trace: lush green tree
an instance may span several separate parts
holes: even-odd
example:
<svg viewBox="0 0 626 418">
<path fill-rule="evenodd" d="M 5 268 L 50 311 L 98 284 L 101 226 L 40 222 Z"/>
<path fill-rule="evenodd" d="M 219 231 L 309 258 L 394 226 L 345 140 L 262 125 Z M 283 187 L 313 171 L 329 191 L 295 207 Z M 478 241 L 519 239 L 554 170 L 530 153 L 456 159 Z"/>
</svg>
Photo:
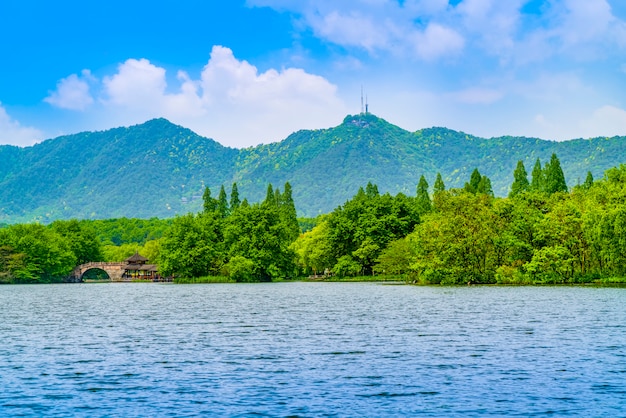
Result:
<svg viewBox="0 0 626 418">
<path fill-rule="evenodd" d="M 524 165 L 522 160 L 519 160 L 513 174 L 514 180 L 511 186 L 509 197 L 515 197 L 521 194 L 530 190 L 530 184 L 528 180 L 528 176 Z"/>
<path fill-rule="evenodd" d="M 225 265 L 225 269 L 229 277 L 234 280 L 238 282 L 251 282 L 255 281 L 254 273 L 255 267 L 254 261 L 250 260 L 245 257 L 237 255 L 230 259 L 228 263 Z"/>
<path fill-rule="evenodd" d="M 218 201 L 215 199 L 211 197 L 211 192 L 208 186 L 206 186 L 203 195 L 203 209 L 205 213 L 209 213 L 214 212 L 217 210 L 218 205 Z"/>
<path fill-rule="evenodd" d="M 494 195 L 492 188 L 491 181 L 485 174 L 484 176 L 482 176 L 477 188 L 477 193 L 482 194 L 484 194 L 493 197 Z"/>
<path fill-rule="evenodd" d="M 139 253 L 143 255 L 142 248 L 141 244 L 135 243 L 126 243 L 119 245 L 104 245 L 102 249 L 103 257 L 105 262 L 121 262 L 136 253 Z"/>
<path fill-rule="evenodd" d="M 235 181 L 232 185 L 230 201 L 230 207 L 231 211 L 234 211 L 240 206 L 241 202 L 239 196 L 238 188 L 236 183 Z"/>
<path fill-rule="evenodd" d="M 99 242 L 103 245 L 118 245 L 133 243 L 142 245 L 149 241 L 161 238 L 172 222 L 172 219 L 162 219 L 154 218 L 148 219 L 126 218 L 113 218 L 115 219 L 93 220 L 83 220 L 79 221 L 81 228 L 93 229 Z"/>
<path fill-rule="evenodd" d="M 224 231 L 224 238 L 230 260 L 237 255 L 253 262 L 254 266 L 252 274 L 254 281 L 269 281 L 281 278 L 292 278 L 295 274 L 295 254 L 290 247 L 291 241 L 289 232 L 282 221 L 279 208 L 274 203 L 264 203 L 246 207 L 242 206 L 228 218 Z"/>
<path fill-rule="evenodd" d="M 279 197 L 279 206 L 282 220 L 288 233 L 289 240 L 293 242 L 297 239 L 301 231 L 297 216 L 297 212 L 292 195 L 292 188 L 289 182 L 286 182 L 284 186 L 284 192 Z"/>
<path fill-rule="evenodd" d="M 458 194 L 442 193 L 442 201 L 441 210 L 425 216 L 422 223 L 415 228 L 415 232 L 409 235 L 408 239 L 416 253 L 415 261 L 411 267 L 418 275 L 422 282 L 455 284 L 466 283 L 493 283 L 497 266 L 493 238 L 498 235 L 498 223 L 492 207 L 492 199 L 482 193 L 476 195 L 462 191 Z"/>
<path fill-rule="evenodd" d="M 4 245 L 5 246 L 0 246 L 0 284 L 5 284 L 18 282 L 21 280 L 31 280 L 36 278 L 30 271 L 26 262 L 26 254 L 16 252 L 12 247 Z"/>
<path fill-rule="evenodd" d="M 533 168 L 531 175 L 531 179 L 530 190 L 538 192 L 542 192 L 545 191 L 545 174 L 543 169 L 539 158 L 537 158 L 536 162 Z"/>
<path fill-rule="evenodd" d="M 374 269 L 377 273 L 396 275 L 404 275 L 410 273 L 411 269 L 411 265 L 414 260 L 415 256 L 412 246 L 406 238 L 400 238 L 400 239 L 393 241 L 383 250 L 381 252 L 377 259 Z"/>
<path fill-rule="evenodd" d="M 438 210 L 440 209 L 441 199 L 441 195 L 446 192 L 446 188 L 440 173 L 437 173 L 436 179 L 433 188 L 433 209 Z"/>
<path fill-rule="evenodd" d="M 565 247 L 559 245 L 542 247 L 534 252 L 532 260 L 525 265 L 525 270 L 528 271 L 536 283 L 565 283 L 569 275 L 569 268 L 571 261 L 571 255 Z"/>
<path fill-rule="evenodd" d="M 331 247 L 331 243 L 328 237 L 329 231 L 328 222 L 324 220 L 320 222 L 310 231 L 304 233 L 293 243 L 291 247 L 297 256 L 297 261 L 298 265 L 303 271 L 312 273 L 316 275 L 332 268 L 334 263 L 333 260 L 333 252 Z"/>
<path fill-rule="evenodd" d="M 465 182 L 464 190 L 470 193 L 475 194 L 479 191 L 480 184 L 483 177 L 477 168 L 475 168 L 471 174 L 469 182 Z"/>
<path fill-rule="evenodd" d="M 491 180 L 486 176 L 481 175 L 478 169 L 474 169 L 470 177 L 470 181 L 465 183 L 464 188 L 463 188 L 466 192 L 474 194 L 483 194 L 493 196 L 493 192 L 491 182 Z"/>
<path fill-rule="evenodd" d="M 358 276 L 362 270 L 362 266 L 349 255 L 342 255 L 337 261 L 333 268 L 333 272 L 339 277 L 343 277 Z"/>
<path fill-rule="evenodd" d="M 370 181 L 366 186 L 365 193 L 369 198 L 373 198 L 379 196 L 379 192 L 378 187 L 376 184 L 372 184 Z"/>
<path fill-rule="evenodd" d="M 265 204 L 275 205 L 277 203 L 276 201 L 276 197 L 272 184 L 270 183 L 267 188 L 266 195 L 266 196 L 263 202 Z"/>
<path fill-rule="evenodd" d="M 349 256 L 351 260 L 359 262 L 361 266 L 361 274 L 371 274 L 376 259 L 389 242 L 405 236 L 410 233 L 419 221 L 419 215 L 415 207 L 414 200 L 400 193 L 394 197 L 388 194 L 362 193 L 360 189 L 356 196 L 331 213 L 327 219 L 329 229 L 328 236 L 333 253 L 333 259 L 338 261 L 342 256 Z M 375 190 L 373 185 L 369 187 L 370 191 Z"/>
<path fill-rule="evenodd" d="M 82 224 L 76 220 L 71 220 L 65 221 L 59 220 L 52 223 L 50 227 L 67 241 L 69 246 L 75 257 L 78 265 L 89 262 L 103 261 L 103 256 L 100 243 L 96 235 L 95 229 L 88 224 Z"/>
<path fill-rule="evenodd" d="M 446 188 L 441 175 L 442 174 L 438 173 L 437 174 L 433 189 L 433 193 L 436 194 L 440 192 L 445 192 Z"/>
<path fill-rule="evenodd" d="M 432 209 L 432 204 L 428 193 L 428 189 L 429 185 L 424 176 L 422 175 L 417 186 L 416 197 L 416 202 L 417 212 L 421 215 L 430 212 Z"/>
<path fill-rule="evenodd" d="M 67 238 L 62 236 L 52 229 L 39 224 L 17 224 L 0 230 L 0 248 L 5 247 L 5 254 L 9 255 L 8 262 L 19 262 L 19 268 L 13 268 L 12 273 L 19 281 L 41 281 L 45 282 L 54 281 L 61 281 L 68 276 L 77 264 L 77 260 L 71 248 Z"/>
<path fill-rule="evenodd" d="M 550 194 L 558 192 L 567 192 L 568 188 L 565 179 L 558 157 L 553 152 L 550 162 L 546 166 L 545 171 L 544 182 L 544 191 Z"/>
<path fill-rule="evenodd" d="M 218 275 L 224 262 L 225 256 L 222 233 L 223 219 L 214 211 L 196 215 L 190 214 L 177 217 L 170 228 L 160 242 L 160 268 L 163 275 L 174 274 L 185 277 L 198 277 L 210 275 Z"/>
<path fill-rule="evenodd" d="M 224 186 L 222 184 L 218 198 L 217 208 L 218 214 L 223 218 L 225 218 L 229 215 L 230 211 L 230 207 L 229 209 L 227 194 L 226 194 Z"/>
</svg>

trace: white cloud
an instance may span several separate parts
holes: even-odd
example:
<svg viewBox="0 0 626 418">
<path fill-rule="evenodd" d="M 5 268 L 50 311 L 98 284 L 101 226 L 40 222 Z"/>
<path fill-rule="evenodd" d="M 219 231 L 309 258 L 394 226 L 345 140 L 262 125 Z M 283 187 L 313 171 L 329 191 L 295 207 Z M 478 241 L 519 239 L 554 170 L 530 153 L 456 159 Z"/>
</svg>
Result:
<svg viewBox="0 0 626 418">
<path fill-rule="evenodd" d="M 546 1 L 541 6 L 528 4 L 529 0 L 463 0 L 453 5 L 446 0 L 359 0 L 339 2 L 332 0 L 249 0 L 248 5 L 270 7 L 293 14 L 302 31 L 312 31 L 316 37 L 349 49 L 353 48 L 365 50 L 374 58 L 385 52 L 403 58 L 409 57 L 430 60 L 456 56 L 462 51 L 473 56 L 480 54 L 499 57 L 499 65 L 526 65 L 554 57 L 566 56 L 570 59 L 592 61 L 611 52 L 613 47 L 626 48 L 626 22 L 614 14 L 607 0 L 576 0 Z"/>
<path fill-rule="evenodd" d="M 113 104 L 131 107 L 139 105 L 148 107 L 149 108 L 158 107 L 163 96 L 167 85 L 165 77 L 166 70 L 152 64 L 146 59 L 129 59 L 118 67 L 118 73 L 112 76 L 103 78 L 103 83 L 106 96 L 105 100 Z"/>
<path fill-rule="evenodd" d="M 465 42 L 462 36 L 452 29 L 436 24 L 429 24 L 424 32 L 416 32 L 413 38 L 415 50 L 418 56 L 426 60 L 432 60 L 442 57 L 456 54 L 462 50 Z"/>
<path fill-rule="evenodd" d="M 166 69 L 155 65 L 146 59 L 130 59 L 119 65 L 115 74 L 103 77 L 99 99 L 91 115 L 112 125 L 140 123 L 150 118 L 163 117 L 231 146 L 250 146 L 265 142 L 282 140 L 294 130 L 332 125 L 340 121 L 346 110 L 342 102 L 337 96 L 337 87 L 324 78 L 297 68 L 273 69 L 260 73 L 256 67 L 246 61 L 238 60 L 229 48 L 214 46 L 208 62 L 197 80 L 182 70 L 177 73 L 177 83 L 168 83 Z"/>
<path fill-rule="evenodd" d="M 10 117 L 0 102 L 0 144 L 6 144 L 22 146 L 28 146 L 40 141 L 43 139 L 43 133 L 35 128 L 22 126 L 19 122 Z"/>
<path fill-rule="evenodd" d="M 350 2 L 338 2 L 329 0 L 301 1 L 254 0 L 248 2 L 254 6 L 267 6 L 282 10 L 288 10 L 298 15 L 304 30 L 312 29 L 315 36 L 329 42 L 348 48 L 362 49 L 374 56 L 384 52 L 390 53 L 395 56 L 432 60 L 457 54 L 465 44 L 463 35 L 454 30 L 449 23 L 455 23 L 445 15 L 451 9 L 446 0 L 412 0 L 401 2 L 394 0 L 357 0 Z"/>
<path fill-rule="evenodd" d="M 84 110 L 94 102 L 90 92 L 90 87 L 89 83 L 95 81 L 89 70 L 83 70 L 82 77 L 74 74 L 60 80 L 57 84 L 57 89 L 49 94 L 44 101 L 56 107 L 73 110 Z"/>
<path fill-rule="evenodd" d="M 231 130 L 226 139 L 230 144 L 249 145 L 282 139 L 295 130 L 333 125 L 344 115 L 345 107 L 337 96 L 337 87 L 322 77 L 308 73 L 301 69 L 291 68 L 279 70 L 271 69 L 261 74 L 256 67 L 245 61 L 237 60 L 230 49 L 216 45 L 212 51 L 210 60 L 203 70 L 201 76 L 201 96 L 204 107 L 211 116 L 211 125 L 223 132 Z M 206 132 L 206 125 L 202 131 Z M 200 125 L 192 122 L 196 126 Z"/>
<path fill-rule="evenodd" d="M 615 19 L 612 14 L 610 5 L 604 0 L 597 0 L 593 1 L 585 0 L 566 0 L 564 3 L 565 10 L 561 17 L 563 23 L 557 28 L 556 32 L 565 45 L 570 45 L 574 46 L 584 42 L 595 40 L 602 40 L 608 35 L 611 25 Z"/>
</svg>

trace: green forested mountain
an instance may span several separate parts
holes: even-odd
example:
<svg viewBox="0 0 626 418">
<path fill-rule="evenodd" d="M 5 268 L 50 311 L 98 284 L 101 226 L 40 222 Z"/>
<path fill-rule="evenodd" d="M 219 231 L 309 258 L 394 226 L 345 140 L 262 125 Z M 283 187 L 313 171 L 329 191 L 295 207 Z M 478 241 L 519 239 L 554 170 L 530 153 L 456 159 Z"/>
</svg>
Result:
<svg viewBox="0 0 626 418">
<path fill-rule="evenodd" d="M 187 211 L 185 203 L 201 199 L 205 181 L 212 185 L 230 182 L 234 174 L 234 158 L 239 154 L 237 150 L 224 147 L 214 141 L 201 137 L 189 130 L 172 124 L 165 119 L 156 119 L 134 127 L 114 129 L 102 132 L 87 132 L 48 140 L 29 148 L 0 147 L 0 220 L 11 221 L 50 220 L 72 218 L 149 217 L 170 217 Z"/>
<path fill-rule="evenodd" d="M 601 178 L 605 170 L 626 161 L 626 137 L 583 139 L 560 142 L 518 137 L 480 138 L 443 128 L 430 128 L 411 133 L 371 114 L 346 117 L 341 125 L 330 129 L 299 131 L 280 142 L 240 150 L 228 148 L 163 119 L 152 120 L 137 126 L 58 137 L 28 148 L 0 146 L 0 222 L 48 221 L 67 218 L 168 217 L 201 209 L 204 186 L 209 186 L 216 197 L 222 183 L 229 191 L 231 183 L 236 182 L 242 195 L 253 201 L 263 200 L 268 182 L 279 186 L 288 181 L 293 187 L 293 196 L 300 215 L 311 216 L 327 212 L 351 198 L 359 187 L 370 181 L 377 184 L 381 192 L 402 193 L 413 196 L 422 173 L 432 188 L 437 172 L 441 174 L 446 187 L 461 187 L 475 168 L 491 179 L 495 194 L 503 196 L 508 193 L 517 161 L 522 159 L 529 172 L 538 158 L 545 165 L 553 152 L 558 154 L 569 186 L 583 182 L 588 170 L 597 178 Z"/>
</svg>

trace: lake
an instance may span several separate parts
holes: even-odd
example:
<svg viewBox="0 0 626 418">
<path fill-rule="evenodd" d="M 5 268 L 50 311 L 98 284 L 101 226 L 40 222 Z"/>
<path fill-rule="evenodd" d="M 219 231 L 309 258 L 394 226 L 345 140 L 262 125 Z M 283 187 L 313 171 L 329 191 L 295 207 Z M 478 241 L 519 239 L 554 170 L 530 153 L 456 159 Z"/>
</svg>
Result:
<svg viewBox="0 0 626 418">
<path fill-rule="evenodd" d="M 552 416 L 609 417 L 626 416 L 626 289 L 570 287 L 425 287 L 369 283 L 293 283 L 185 285 L 159 284 L 89 284 L 0 286 L 0 416 L 298 416 L 433 416 L 456 417 L 481 416 Z"/>
</svg>

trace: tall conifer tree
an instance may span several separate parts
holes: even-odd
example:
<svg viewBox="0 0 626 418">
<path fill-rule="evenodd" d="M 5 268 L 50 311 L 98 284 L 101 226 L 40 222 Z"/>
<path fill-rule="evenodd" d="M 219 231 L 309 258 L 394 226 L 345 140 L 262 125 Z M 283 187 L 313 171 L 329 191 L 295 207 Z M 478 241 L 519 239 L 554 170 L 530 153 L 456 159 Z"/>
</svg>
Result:
<svg viewBox="0 0 626 418">
<path fill-rule="evenodd" d="M 229 209 L 227 196 L 225 190 L 224 185 L 222 185 L 220 191 L 218 198 L 218 202 L 217 209 L 219 214 L 222 218 L 226 218 L 229 214 Z"/>
<path fill-rule="evenodd" d="M 546 165 L 545 176 L 545 185 L 544 189 L 547 193 L 552 194 L 558 192 L 567 192 L 568 189 L 560 163 L 558 158 L 555 153 L 553 153 L 550 162 Z"/>
<path fill-rule="evenodd" d="M 437 174 L 433 189 L 433 194 L 436 195 L 437 193 L 445 191 L 446 189 L 444 182 L 440 173 L 437 173 Z"/>
<path fill-rule="evenodd" d="M 530 190 L 534 191 L 539 192 L 545 191 L 545 174 L 542 168 L 541 163 L 538 157 L 531 174 L 531 179 Z"/>
<path fill-rule="evenodd" d="M 232 185 L 230 201 L 230 207 L 231 211 L 235 211 L 240 205 L 241 204 L 238 191 L 237 183 L 235 181 Z"/>
<path fill-rule="evenodd" d="M 276 203 L 276 197 L 273 188 L 272 183 L 268 184 L 268 185 L 265 199 L 263 203 L 273 205 L 277 204 Z"/>
<path fill-rule="evenodd" d="M 484 194 L 490 196 L 494 196 L 490 179 L 485 175 L 482 175 L 476 191 L 479 194 Z"/>
<path fill-rule="evenodd" d="M 464 190 L 473 194 L 477 193 L 479 189 L 481 180 L 482 180 L 482 176 L 477 168 L 475 168 L 471 175 L 470 180 L 470 181 L 465 183 L 464 188 Z"/>
<path fill-rule="evenodd" d="M 530 188 L 530 184 L 528 180 L 528 176 L 524 165 L 522 160 L 519 160 L 515 169 L 514 174 L 514 180 L 511 186 L 509 197 L 514 197 L 519 195 L 524 192 L 528 191 Z"/>
<path fill-rule="evenodd" d="M 371 198 L 379 196 L 379 191 L 377 185 L 370 182 L 366 185 L 365 193 L 369 199 L 370 198 Z"/>
<path fill-rule="evenodd" d="M 217 208 L 217 200 L 211 197 L 211 192 L 208 186 L 206 186 L 203 195 L 203 208 L 205 213 L 207 213 L 214 212 Z"/>
<path fill-rule="evenodd" d="M 416 195 L 416 204 L 418 212 L 421 215 L 430 212 L 432 208 L 432 204 L 428 192 L 428 184 L 423 174 L 420 178 L 417 188 Z"/>
<path fill-rule="evenodd" d="M 284 186 L 284 191 L 281 197 L 281 216 L 283 216 L 283 219 L 287 228 L 289 237 L 291 240 L 295 240 L 300 234 L 300 227 L 298 222 L 296 209 L 294 201 L 292 195 L 292 188 L 289 182 L 286 182 Z"/>
</svg>

